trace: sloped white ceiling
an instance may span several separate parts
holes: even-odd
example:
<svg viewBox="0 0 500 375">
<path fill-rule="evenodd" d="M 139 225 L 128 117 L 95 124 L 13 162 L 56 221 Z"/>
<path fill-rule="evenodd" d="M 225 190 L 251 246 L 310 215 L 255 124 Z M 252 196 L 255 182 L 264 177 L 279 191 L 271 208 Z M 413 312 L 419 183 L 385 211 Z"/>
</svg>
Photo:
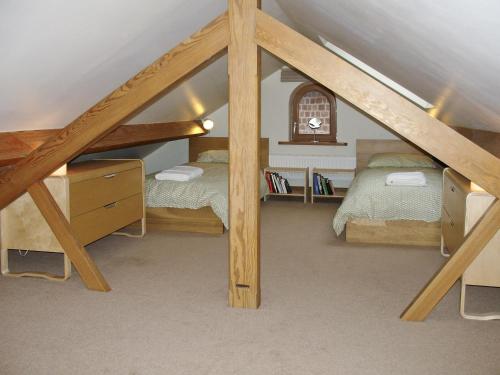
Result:
<svg viewBox="0 0 500 375">
<path fill-rule="evenodd" d="M 56 0 L 1 0 L 0 5 L 0 70 L 3 74 L 0 89 L 0 131 L 57 128 L 63 127 L 140 70 L 226 10 L 227 0 L 92 0 L 78 1 Z M 195 119 L 213 111 L 227 102 L 227 60 L 225 55 L 183 83 L 129 122 L 157 122 Z M 275 2 L 271 0 L 265 5 L 268 12 L 286 22 L 290 22 Z M 279 63 L 272 58 L 263 57 L 263 71 L 265 76 L 279 68 Z"/>
<path fill-rule="evenodd" d="M 277 0 L 283 11 L 297 24 L 300 31 L 316 41 L 320 35 L 436 106 L 431 113 L 449 125 L 471 127 L 500 132 L 500 107 L 499 103 L 500 83 L 500 2 L 493 0 L 426 0 L 412 1 L 390 0 Z"/>
<path fill-rule="evenodd" d="M 226 0 L 94 0 L 78 1 L 56 0 L 1 0 L 0 5 L 0 39 L 2 83 L 0 87 L 0 131 L 63 127 L 141 69 L 224 11 L 227 5 Z M 436 106 L 431 112 L 447 124 L 500 131 L 500 107 L 497 100 L 500 89 L 500 2 L 491 0 L 441 0 L 400 1 L 396 0 L 263 0 L 264 10 L 317 41 L 319 34 Z M 148 109 L 134 118 L 130 122 L 152 122 L 195 119 L 215 110 L 227 101 L 227 59 L 223 57 L 170 92 Z M 264 55 L 263 71 L 265 76 L 278 68 L 279 62 Z"/>
</svg>

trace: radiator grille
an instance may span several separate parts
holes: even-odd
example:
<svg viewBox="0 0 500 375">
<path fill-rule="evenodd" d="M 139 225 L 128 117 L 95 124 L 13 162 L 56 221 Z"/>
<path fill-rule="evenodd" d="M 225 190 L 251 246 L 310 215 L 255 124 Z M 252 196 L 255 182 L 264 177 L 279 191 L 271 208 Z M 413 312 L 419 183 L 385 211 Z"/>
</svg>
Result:
<svg viewBox="0 0 500 375">
<path fill-rule="evenodd" d="M 317 156 L 292 155 L 272 154 L 270 156 L 270 165 L 277 167 L 288 167 L 331 168 L 333 169 L 338 168 L 355 168 L 356 164 L 356 157 L 339 157 Z"/>
<path fill-rule="evenodd" d="M 310 171 L 314 168 L 345 169 L 354 169 L 356 165 L 356 157 L 339 157 L 317 156 L 292 155 L 270 154 L 270 165 L 274 167 L 298 167 L 302 168 L 309 167 Z M 335 186 L 342 187 L 349 187 L 354 176 L 353 173 L 335 173 L 327 176 L 333 178 Z M 288 178 L 291 185 L 299 186 L 303 184 L 303 176 L 299 173 L 281 173 Z M 312 176 L 310 176 L 310 182 L 311 180 Z"/>
</svg>

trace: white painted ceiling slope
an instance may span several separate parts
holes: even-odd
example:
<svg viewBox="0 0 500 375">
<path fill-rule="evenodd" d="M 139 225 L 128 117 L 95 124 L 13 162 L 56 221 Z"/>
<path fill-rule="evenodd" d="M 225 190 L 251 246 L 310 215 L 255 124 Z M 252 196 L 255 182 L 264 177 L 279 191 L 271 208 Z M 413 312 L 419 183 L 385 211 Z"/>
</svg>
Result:
<svg viewBox="0 0 500 375">
<path fill-rule="evenodd" d="M 449 125 L 500 131 L 500 1 L 496 0 L 426 0 L 412 1 L 390 0 L 276 0 L 282 9 L 297 25 L 299 31 L 316 41 L 320 35 L 429 102 L 434 104 L 436 108 L 429 112 Z"/>
<path fill-rule="evenodd" d="M 76 1 L 54 0 L 1 0 L 0 5 L 0 39 L 2 83 L 0 87 L 0 131 L 63 127 L 122 83 L 191 34 L 202 27 L 226 9 L 227 0 L 96 0 Z M 432 113 L 448 124 L 500 131 L 500 107 L 497 103 L 500 90 L 500 2 L 493 0 L 468 1 L 464 0 L 421 1 L 377 0 L 263 0 L 263 9 L 316 41 L 320 35 L 436 106 Z M 136 122 L 155 122 L 198 118 L 215 110 L 227 101 L 227 63 L 224 56 L 176 88 L 131 121 Z M 264 58 L 264 72 L 269 73 L 278 68 L 279 63 L 271 58 Z"/>
<path fill-rule="evenodd" d="M 227 0 L 95 0 L 77 1 L 55 0 L 1 0 L 0 5 L 0 69 L 2 76 L 0 91 L 0 131 L 6 131 L 57 128 L 63 127 L 153 61 L 226 10 Z M 227 58 L 223 56 L 165 95 L 129 122 L 160 122 L 197 119 L 227 103 Z M 268 0 L 265 8 L 269 13 L 285 22 L 291 23 L 273 0 Z M 279 68 L 281 64 L 276 60 L 264 55 L 263 60 L 263 74 L 267 75 Z"/>
</svg>

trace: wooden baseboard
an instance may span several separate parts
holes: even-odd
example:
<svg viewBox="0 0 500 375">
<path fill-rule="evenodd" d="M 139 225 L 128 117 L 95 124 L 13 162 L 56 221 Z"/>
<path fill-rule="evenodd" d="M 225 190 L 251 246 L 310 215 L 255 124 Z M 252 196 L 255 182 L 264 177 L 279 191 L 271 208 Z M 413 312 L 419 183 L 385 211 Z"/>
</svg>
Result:
<svg viewBox="0 0 500 375">
<path fill-rule="evenodd" d="M 196 233 L 201 233 L 219 235 L 224 233 L 224 227 L 222 221 L 215 215 L 210 207 L 205 207 L 198 209 L 183 209 L 177 208 L 146 208 L 146 222 L 147 230 L 176 231 Z"/>
<path fill-rule="evenodd" d="M 441 222 L 435 222 L 429 223 L 424 221 L 406 220 L 391 221 L 358 219 L 348 221 L 346 228 L 346 241 L 354 243 L 380 244 L 399 245 L 426 246 L 440 246 L 441 238 Z"/>
</svg>

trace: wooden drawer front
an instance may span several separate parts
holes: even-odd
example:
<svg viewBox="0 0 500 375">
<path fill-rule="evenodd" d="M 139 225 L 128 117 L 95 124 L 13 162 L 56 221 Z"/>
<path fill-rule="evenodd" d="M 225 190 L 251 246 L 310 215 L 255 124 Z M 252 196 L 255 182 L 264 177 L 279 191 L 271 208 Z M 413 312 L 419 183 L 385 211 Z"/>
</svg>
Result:
<svg viewBox="0 0 500 375">
<path fill-rule="evenodd" d="M 143 180 L 141 168 L 136 168 L 115 173 L 111 172 L 103 176 L 70 184 L 70 217 L 75 217 L 85 213 L 131 196 L 138 193 L 142 193 L 142 188 Z"/>
<path fill-rule="evenodd" d="M 449 178 L 445 178 L 443 184 L 443 206 L 452 218 L 456 221 L 461 220 L 465 220 L 465 211 L 466 193 L 460 189 L 458 185 L 454 183 L 454 181 Z"/>
<path fill-rule="evenodd" d="M 76 236 L 83 246 L 98 239 L 140 219 L 143 217 L 143 195 L 140 193 L 127 198 L 72 218 L 70 224 Z"/>
<path fill-rule="evenodd" d="M 452 216 L 448 213 L 446 209 L 442 209 L 442 233 L 443 237 L 446 247 L 450 253 L 454 253 L 460 246 L 464 240 L 464 224 L 463 220 L 456 222 Z"/>
</svg>

